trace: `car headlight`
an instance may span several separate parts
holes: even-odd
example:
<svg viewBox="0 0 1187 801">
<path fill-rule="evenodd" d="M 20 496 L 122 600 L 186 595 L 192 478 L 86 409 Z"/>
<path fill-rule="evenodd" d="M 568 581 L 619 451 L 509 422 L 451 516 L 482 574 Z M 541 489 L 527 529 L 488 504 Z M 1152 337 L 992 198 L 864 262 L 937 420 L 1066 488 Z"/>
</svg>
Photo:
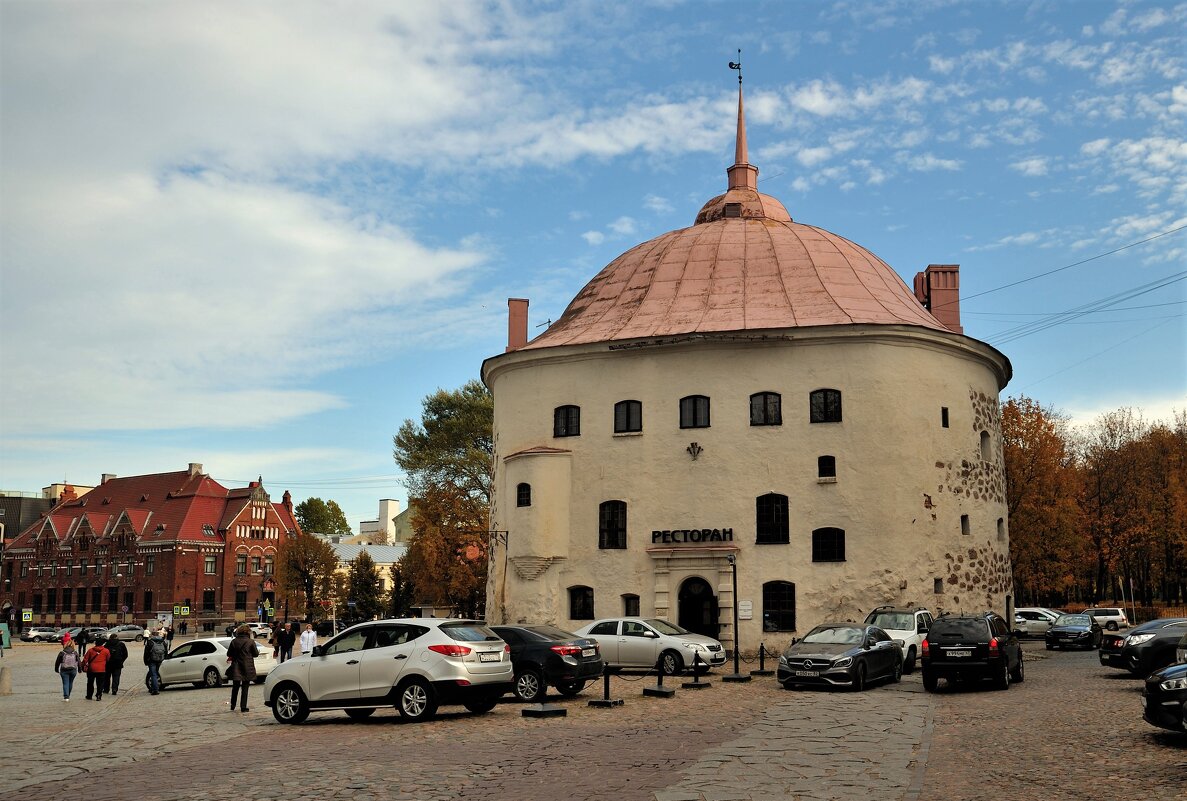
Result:
<svg viewBox="0 0 1187 801">
<path fill-rule="evenodd" d="M 779 665 L 788 665 L 788 658 L 786 654 L 781 654 L 779 657 Z"/>
<path fill-rule="evenodd" d="M 1089 637 L 1091 633 L 1092 632 L 1084 631 L 1086 632 L 1081 632 L 1077 634 L 1077 638 L 1082 638 Z"/>
<path fill-rule="evenodd" d="M 1164 691 L 1181 690 L 1187 690 L 1187 677 L 1182 677 L 1180 678 L 1168 679 L 1159 684 L 1160 689 Z"/>
<path fill-rule="evenodd" d="M 834 668 L 845 668 L 850 666 L 853 661 L 853 657 L 845 657 L 838 660 L 831 666 Z"/>
<path fill-rule="evenodd" d="M 1136 634 L 1128 636 L 1125 641 L 1125 645 L 1138 645 L 1146 642 L 1154 638 L 1156 634 L 1150 633 L 1145 633 L 1141 634 Z"/>
<path fill-rule="evenodd" d="M 697 643 L 687 642 L 682 642 L 683 647 L 687 648 L 694 651 L 703 649 L 701 645 Z"/>
</svg>

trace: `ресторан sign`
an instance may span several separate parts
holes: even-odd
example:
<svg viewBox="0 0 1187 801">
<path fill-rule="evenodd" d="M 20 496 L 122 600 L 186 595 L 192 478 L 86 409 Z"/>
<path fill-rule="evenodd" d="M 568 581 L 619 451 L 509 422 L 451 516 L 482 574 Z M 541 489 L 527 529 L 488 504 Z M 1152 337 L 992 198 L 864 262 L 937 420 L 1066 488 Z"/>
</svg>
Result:
<svg viewBox="0 0 1187 801">
<path fill-rule="evenodd" d="M 652 530 L 652 543 L 679 543 L 724 542 L 733 540 L 733 531 L 731 527 L 724 529 L 701 529 L 679 530 Z"/>
</svg>

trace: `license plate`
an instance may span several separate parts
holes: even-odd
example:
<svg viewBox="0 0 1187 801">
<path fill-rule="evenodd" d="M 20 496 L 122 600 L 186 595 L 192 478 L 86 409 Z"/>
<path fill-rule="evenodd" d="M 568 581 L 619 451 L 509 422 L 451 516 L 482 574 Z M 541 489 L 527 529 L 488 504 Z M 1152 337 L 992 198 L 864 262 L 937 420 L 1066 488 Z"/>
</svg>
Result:
<svg viewBox="0 0 1187 801">
<path fill-rule="evenodd" d="M 971 657 L 972 653 L 971 650 L 951 650 L 946 652 L 947 656 L 957 658 L 967 657 Z"/>
<path fill-rule="evenodd" d="M 483 652 L 479 654 L 480 662 L 497 662 L 501 661 L 502 654 L 498 652 Z"/>
<path fill-rule="evenodd" d="M 582 657 L 594 657 L 596 653 L 596 649 L 592 648 L 584 648 L 582 651 Z"/>
<path fill-rule="evenodd" d="M 819 671 L 797 670 L 793 671 L 794 675 L 804 677 L 817 677 L 821 674 Z"/>
</svg>

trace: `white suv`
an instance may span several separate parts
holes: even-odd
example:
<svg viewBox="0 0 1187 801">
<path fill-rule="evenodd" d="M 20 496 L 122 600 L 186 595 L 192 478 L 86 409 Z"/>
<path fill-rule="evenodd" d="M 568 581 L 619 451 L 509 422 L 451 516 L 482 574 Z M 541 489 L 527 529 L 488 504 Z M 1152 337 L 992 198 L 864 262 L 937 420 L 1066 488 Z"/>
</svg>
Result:
<svg viewBox="0 0 1187 801">
<path fill-rule="evenodd" d="M 867 615 L 865 623 L 882 629 L 893 639 L 901 643 L 903 656 L 903 673 L 911 673 L 922 650 L 922 642 L 930 629 L 933 621 L 931 613 L 924 608 L 881 606 L 876 608 Z"/>
<path fill-rule="evenodd" d="M 452 619 L 413 618 L 376 621 L 355 625 L 307 654 L 284 662 L 269 672 L 264 689 L 265 702 L 279 723 L 301 723 L 312 710 L 340 709 L 356 720 L 368 717 L 380 706 L 394 705 L 404 719 L 415 720 L 431 718 L 440 704 L 460 704 L 476 714 L 492 710 L 500 697 L 513 688 L 513 669 L 509 646 L 480 621 Z"/>
<path fill-rule="evenodd" d="M 1130 626 L 1124 609 L 1115 607 L 1105 607 L 1103 608 L 1089 608 L 1084 610 L 1082 614 L 1090 615 L 1098 624 L 1111 631 L 1115 631 L 1122 627 L 1127 628 Z"/>
</svg>

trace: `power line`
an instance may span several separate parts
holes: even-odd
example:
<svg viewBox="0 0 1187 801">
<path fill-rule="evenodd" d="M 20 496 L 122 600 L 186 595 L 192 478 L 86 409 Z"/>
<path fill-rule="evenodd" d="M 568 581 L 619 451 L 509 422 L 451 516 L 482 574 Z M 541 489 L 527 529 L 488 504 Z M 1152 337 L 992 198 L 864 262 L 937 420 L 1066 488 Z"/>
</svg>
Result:
<svg viewBox="0 0 1187 801">
<path fill-rule="evenodd" d="M 1047 316 L 1058 312 L 1035 312 L 1031 313 L 1011 312 L 961 312 L 966 315 L 1004 318 L 1011 317 Z M 1144 309 L 1186 304 L 1187 300 L 1182 301 L 1173 301 L 1162 303 L 1133 306 L 1115 307 L 1091 313 L 1104 313 L 1116 311 Z"/>
<path fill-rule="evenodd" d="M 1121 346 L 1133 340 L 1141 337 L 1167 324 L 1165 321 L 1156 324 L 1144 330 L 1113 345 L 1095 353 L 1062 369 L 1030 383 L 1019 391 L 1025 391 L 1051 378 L 1055 377 Z"/>
<path fill-rule="evenodd" d="M 933 306 L 933 310 L 956 304 L 993 293 L 1076 267 L 1158 239 L 1178 232 L 1187 229 L 1187 224 L 1185 224 L 1138 241 L 1127 244 L 1106 252 L 1098 254 L 1079 261 L 1020 280 L 944 303 Z"/>
</svg>

